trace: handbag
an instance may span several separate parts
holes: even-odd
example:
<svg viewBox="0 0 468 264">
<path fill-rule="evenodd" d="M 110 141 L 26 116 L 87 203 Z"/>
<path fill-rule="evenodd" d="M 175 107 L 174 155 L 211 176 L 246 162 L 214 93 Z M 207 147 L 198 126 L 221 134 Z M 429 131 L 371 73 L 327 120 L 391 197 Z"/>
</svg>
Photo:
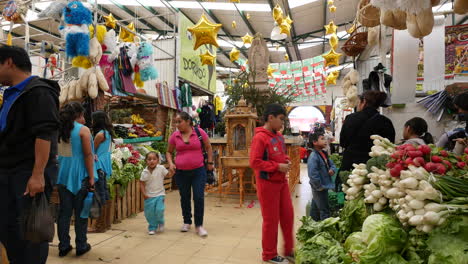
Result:
<svg viewBox="0 0 468 264">
<path fill-rule="evenodd" d="M 206 169 L 207 175 L 207 182 L 209 185 L 213 185 L 216 181 L 215 176 L 213 170 L 208 170 L 208 154 L 206 151 L 200 131 L 198 127 L 194 127 L 201 145 L 202 152 L 204 160 L 204 164 Z"/>
</svg>

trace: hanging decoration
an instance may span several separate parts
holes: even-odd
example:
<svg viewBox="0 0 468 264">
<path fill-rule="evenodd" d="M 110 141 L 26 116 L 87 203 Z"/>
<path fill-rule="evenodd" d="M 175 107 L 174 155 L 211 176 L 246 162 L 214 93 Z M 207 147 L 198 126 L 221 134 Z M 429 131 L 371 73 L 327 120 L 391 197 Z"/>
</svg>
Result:
<svg viewBox="0 0 468 264">
<path fill-rule="evenodd" d="M 231 23 L 232 28 L 237 28 L 237 24 L 236 21 L 232 21 L 232 25 Z"/>
<path fill-rule="evenodd" d="M 233 62 L 238 60 L 240 55 L 240 51 L 235 47 L 233 47 L 229 55 L 230 55 L 230 61 Z"/>
<path fill-rule="evenodd" d="M 125 42 L 133 43 L 135 35 L 124 28 L 122 27 L 120 30 L 119 39 Z M 135 26 L 133 22 L 126 27 L 130 30 L 134 32 L 135 32 Z"/>
<path fill-rule="evenodd" d="M 249 20 L 251 17 L 250 13 L 247 13 L 246 16 L 247 19 Z"/>
<path fill-rule="evenodd" d="M 105 26 L 111 28 L 111 29 L 115 29 L 116 27 L 116 23 L 117 21 L 113 16 L 111 12 L 108 16 L 103 16 L 103 18 L 105 21 Z"/>
<path fill-rule="evenodd" d="M 336 7 L 335 5 L 331 5 L 330 7 L 329 5 L 329 10 L 331 13 L 335 13 L 337 8 Z"/>
<path fill-rule="evenodd" d="M 149 80 L 156 80 L 158 77 L 158 73 L 156 69 L 153 64 L 153 48 L 151 44 L 146 42 L 142 42 L 138 49 L 137 58 L 138 59 L 137 64 L 139 70 L 141 81 L 145 82 Z"/>
<path fill-rule="evenodd" d="M 64 18 L 66 26 L 61 29 L 66 41 L 66 54 L 68 58 L 73 58 L 79 56 L 85 56 L 85 57 L 89 55 L 89 26 L 92 22 L 92 15 L 90 10 L 85 7 L 82 3 L 77 1 L 74 1 L 67 4 L 67 6 L 64 10 Z"/>
<path fill-rule="evenodd" d="M 97 34 L 96 36 L 100 44 L 101 42 L 101 45 L 104 41 L 105 34 L 107 33 L 107 30 L 105 26 L 103 25 L 97 25 Z M 90 34 L 90 38 L 93 38 L 94 36 L 94 27 L 95 26 L 91 25 L 89 27 Z"/>
<path fill-rule="evenodd" d="M 290 23 L 289 25 L 285 19 L 281 24 L 280 27 L 280 34 L 285 34 L 289 36 L 290 35 L 291 25 Z"/>
<path fill-rule="evenodd" d="M 329 5 L 327 6 L 331 6 L 334 5 L 334 0 L 328 0 L 327 4 Z"/>
<path fill-rule="evenodd" d="M 339 71 L 334 71 L 330 73 L 329 73 L 326 78 L 326 84 L 329 85 L 336 85 L 337 78 L 339 77 Z"/>
<path fill-rule="evenodd" d="M 284 57 L 285 61 L 289 61 L 290 59 L 288 54 L 285 54 Z"/>
<path fill-rule="evenodd" d="M 329 24 L 324 26 L 324 27 L 326 31 L 326 35 L 332 34 L 336 33 L 336 31 L 338 27 L 335 25 L 333 20 L 329 22 Z"/>
<path fill-rule="evenodd" d="M 273 68 L 272 68 L 270 64 L 269 66 L 268 64 L 267 73 L 270 78 L 273 78 L 273 73 L 277 70 Z"/>
<path fill-rule="evenodd" d="M 244 45 L 250 44 L 251 45 L 254 38 L 253 37 L 248 34 L 250 33 L 246 33 L 246 35 L 241 38 L 243 42 Z"/>
<path fill-rule="evenodd" d="M 283 11 L 278 3 L 274 8 L 273 11 L 273 17 L 275 21 L 279 24 L 281 24 L 283 20 Z"/>
<path fill-rule="evenodd" d="M 339 40 L 337 35 L 335 34 L 337 33 L 333 33 L 329 40 L 329 43 L 332 48 L 332 49 L 336 50 L 337 49 Z"/>
<path fill-rule="evenodd" d="M 240 3 L 240 0 L 230 0 L 231 3 Z"/>
<path fill-rule="evenodd" d="M 195 38 L 195 43 L 193 49 L 196 50 L 202 45 L 209 44 L 219 48 L 217 41 L 217 34 L 223 24 L 215 24 L 210 22 L 204 14 L 203 14 L 200 19 L 198 23 L 194 26 L 187 29 Z"/>
<path fill-rule="evenodd" d="M 216 56 L 212 55 L 208 50 L 203 54 L 199 55 L 201 60 L 202 65 L 214 65 Z"/>
<path fill-rule="evenodd" d="M 290 18 L 289 14 L 285 19 L 286 23 L 290 24 L 290 26 L 293 22 L 294 21 Z"/>
<path fill-rule="evenodd" d="M 333 65 L 338 66 L 339 64 L 339 59 L 342 55 L 343 54 L 336 53 L 334 49 L 331 49 L 330 51 L 323 55 L 322 56 L 326 61 L 325 66 L 329 67 L 327 66 Z"/>
</svg>

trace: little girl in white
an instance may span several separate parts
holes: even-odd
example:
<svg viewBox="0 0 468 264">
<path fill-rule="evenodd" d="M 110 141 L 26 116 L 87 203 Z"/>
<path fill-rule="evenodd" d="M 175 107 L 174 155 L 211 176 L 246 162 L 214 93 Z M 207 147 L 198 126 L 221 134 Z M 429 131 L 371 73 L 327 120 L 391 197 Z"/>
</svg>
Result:
<svg viewBox="0 0 468 264">
<path fill-rule="evenodd" d="M 145 159 L 147 166 L 143 171 L 140 178 L 141 190 L 145 198 L 144 207 L 144 213 L 149 225 L 148 230 L 148 235 L 153 235 L 157 232 L 163 232 L 164 228 L 164 214 L 165 206 L 164 201 L 165 197 L 164 178 L 169 172 L 165 167 L 159 164 L 159 155 L 153 151 L 147 154 Z"/>
</svg>

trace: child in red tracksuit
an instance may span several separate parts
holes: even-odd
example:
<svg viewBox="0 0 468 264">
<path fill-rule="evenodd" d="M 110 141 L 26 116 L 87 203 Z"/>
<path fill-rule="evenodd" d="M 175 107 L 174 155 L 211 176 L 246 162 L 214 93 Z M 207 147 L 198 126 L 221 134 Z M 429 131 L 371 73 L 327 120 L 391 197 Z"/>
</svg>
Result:
<svg viewBox="0 0 468 264">
<path fill-rule="evenodd" d="M 289 263 L 288 259 L 294 262 L 294 255 L 293 224 L 294 214 L 288 182 L 286 178 L 286 174 L 290 168 L 290 163 L 289 158 L 286 154 L 286 148 L 283 136 L 278 132 L 283 126 L 286 113 L 285 109 L 281 105 L 275 104 L 271 104 L 266 106 L 264 117 L 265 125 L 257 128 L 252 143 L 250 155 L 250 166 L 255 170 L 257 185 L 257 193 L 260 204 L 263 219 L 262 236 L 263 260 L 272 263 Z M 280 224 L 285 241 L 284 252 L 286 259 L 278 255 L 277 251 L 278 229 L 278 224 Z"/>
</svg>

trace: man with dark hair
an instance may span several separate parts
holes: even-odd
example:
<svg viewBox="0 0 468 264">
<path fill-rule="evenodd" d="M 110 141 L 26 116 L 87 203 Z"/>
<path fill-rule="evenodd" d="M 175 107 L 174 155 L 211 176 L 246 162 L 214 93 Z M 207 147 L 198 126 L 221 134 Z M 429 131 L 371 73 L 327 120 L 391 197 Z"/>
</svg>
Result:
<svg viewBox="0 0 468 264">
<path fill-rule="evenodd" d="M 0 239 L 6 248 L 10 264 L 19 264 L 46 263 L 48 255 L 48 241 L 37 243 L 25 240 L 21 230 L 21 219 L 30 207 L 33 197 L 44 192 L 48 199 L 57 175 L 57 164 L 56 160 L 59 120 L 58 116 L 59 104 L 58 99 L 60 88 L 57 82 L 39 78 L 31 75 L 32 66 L 27 52 L 22 48 L 6 46 L 0 46 L 0 85 L 8 86 L 4 93 L 3 104 L 0 109 L 0 202 L 0 211 L 4 213 L 0 217 Z"/>
<path fill-rule="evenodd" d="M 466 126 L 464 132 L 458 133 L 458 136 L 449 139 L 456 141 L 456 144 L 453 151 L 457 154 L 462 155 L 464 151 L 468 146 L 468 96 L 468 92 L 464 93 L 459 95 L 455 97 L 454 102 L 454 104 L 458 110 L 458 120 L 462 122 L 462 121 L 466 122 Z"/>
</svg>

